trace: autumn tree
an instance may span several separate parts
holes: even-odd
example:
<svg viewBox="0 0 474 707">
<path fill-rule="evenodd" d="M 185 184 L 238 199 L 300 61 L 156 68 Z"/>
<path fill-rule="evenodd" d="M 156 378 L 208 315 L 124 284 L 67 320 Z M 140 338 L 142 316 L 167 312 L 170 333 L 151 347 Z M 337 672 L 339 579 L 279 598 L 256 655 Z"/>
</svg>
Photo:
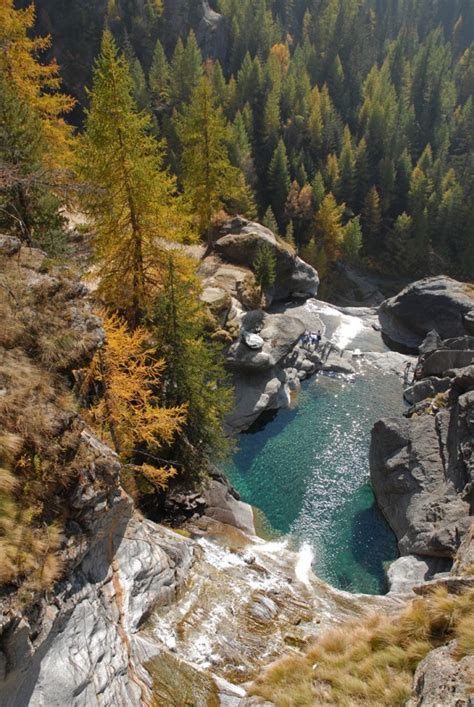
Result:
<svg viewBox="0 0 474 707">
<path fill-rule="evenodd" d="M 88 415 L 92 423 L 105 439 L 109 438 L 122 461 L 133 463 L 136 471 L 143 474 L 154 485 L 164 487 L 168 479 L 175 475 L 176 469 L 164 459 L 162 464 L 138 463 L 138 458 L 161 460 L 156 456 L 162 447 L 169 447 L 185 423 L 186 419 L 186 405 L 177 405 L 167 408 L 159 405 L 159 395 L 164 383 L 165 362 L 154 358 L 149 346 L 149 334 L 140 326 L 131 333 L 125 320 L 116 315 L 102 312 L 107 340 L 105 347 L 96 353 L 87 371 L 82 386 L 82 394 L 91 400 Z"/>
<path fill-rule="evenodd" d="M 182 113 L 177 115 L 175 122 L 181 145 L 181 181 L 198 221 L 199 232 L 206 235 L 210 244 L 211 237 L 211 223 L 213 215 L 221 208 L 225 207 L 233 212 L 252 210 L 253 202 L 249 188 L 246 184 L 241 170 L 233 166 L 230 162 L 228 148 L 230 133 L 221 108 L 217 106 L 209 77 L 203 76 L 193 92 L 190 104 L 184 107 Z"/>
<path fill-rule="evenodd" d="M 0 0 L 0 73 L 7 77 L 19 98 L 39 119 L 39 126 L 48 147 L 47 154 L 48 165 L 56 167 L 63 166 L 71 144 L 71 130 L 63 118 L 74 106 L 75 100 L 60 91 L 61 82 L 58 65 L 55 61 L 45 64 L 40 62 L 37 57 L 51 46 L 50 37 L 31 36 L 35 21 L 35 8 L 33 3 L 23 10 L 16 10 L 12 0 Z"/>
<path fill-rule="evenodd" d="M 306 184 L 301 188 L 296 180 L 291 185 L 286 204 L 286 214 L 289 220 L 293 223 L 294 231 L 294 235 L 297 245 L 301 243 L 310 225 L 313 214 L 313 206 L 312 189 L 310 185 Z"/>
<path fill-rule="evenodd" d="M 150 134 L 151 119 L 148 114 L 138 112 L 132 97 L 132 84 L 126 61 L 119 53 L 110 32 L 106 31 L 103 36 L 101 52 L 96 62 L 90 108 L 87 112 L 84 133 L 81 140 L 78 158 L 78 174 L 84 186 L 81 193 L 82 206 L 95 225 L 94 247 L 100 295 L 112 306 L 125 312 L 130 323 L 135 326 L 144 314 L 158 285 L 161 252 L 158 242 L 159 238 L 179 239 L 186 230 L 182 207 L 175 195 L 175 180 L 164 170 L 162 148 Z"/>
<path fill-rule="evenodd" d="M 18 94 L 14 85 L 9 82 L 0 73 L 0 226 L 7 229 L 31 245 L 34 243 L 57 255 L 64 244 L 63 219 L 60 213 L 60 202 L 51 189 L 52 174 L 45 164 L 45 155 L 47 148 L 39 117 Z"/>
<path fill-rule="evenodd" d="M 313 230 L 315 241 L 324 249 L 328 262 L 332 263 L 339 259 L 341 255 L 344 238 L 344 231 L 341 220 L 344 209 L 344 205 L 338 205 L 333 194 L 329 193 L 324 198 L 320 208 L 315 216 Z"/>
</svg>

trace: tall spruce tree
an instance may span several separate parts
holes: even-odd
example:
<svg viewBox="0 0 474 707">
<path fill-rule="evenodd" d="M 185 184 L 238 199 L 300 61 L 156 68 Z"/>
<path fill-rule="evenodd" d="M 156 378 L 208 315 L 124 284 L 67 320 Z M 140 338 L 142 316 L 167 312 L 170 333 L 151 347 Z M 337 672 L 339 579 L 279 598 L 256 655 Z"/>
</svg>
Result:
<svg viewBox="0 0 474 707">
<path fill-rule="evenodd" d="M 209 459 L 217 461 L 229 451 L 229 442 L 222 433 L 223 422 L 232 405 L 232 392 L 223 364 L 223 359 L 219 345 L 210 341 L 208 327 L 209 319 L 204 307 L 200 302 L 200 281 L 194 272 L 194 264 L 178 253 L 167 256 L 163 285 L 156 299 L 154 314 L 154 328 L 157 344 L 156 355 L 167 363 L 167 383 L 163 391 L 164 403 L 167 407 L 186 405 L 187 409 L 186 422 L 176 442 L 175 457 L 194 475 L 200 471 L 206 471 Z"/>
</svg>

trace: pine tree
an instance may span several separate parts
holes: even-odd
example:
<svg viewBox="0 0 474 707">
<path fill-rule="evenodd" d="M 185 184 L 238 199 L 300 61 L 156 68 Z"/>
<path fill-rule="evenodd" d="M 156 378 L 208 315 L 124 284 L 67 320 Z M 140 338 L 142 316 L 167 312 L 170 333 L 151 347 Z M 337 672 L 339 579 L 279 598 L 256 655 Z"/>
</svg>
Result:
<svg viewBox="0 0 474 707">
<path fill-rule="evenodd" d="M 161 42 L 157 40 L 154 51 L 153 58 L 149 74 L 149 85 L 155 109 L 167 104 L 169 97 L 170 68 Z"/>
<path fill-rule="evenodd" d="M 128 319 L 135 327 L 144 314 L 158 285 L 161 253 L 156 239 L 169 237 L 179 240 L 186 231 L 182 207 L 175 197 L 175 182 L 163 169 L 162 151 L 150 133 L 150 116 L 138 112 L 132 97 L 132 83 L 125 58 L 119 54 L 111 34 L 107 30 L 103 37 L 101 51 L 95 65 L 91 104 L 86 116 L 85 131 L 81 140 L 78 161 L 78 174 L 84 185 L 81 195 L 83 209 L 93 220 L 95 233 L 94 250 L 98 267 L 99 291 L 109 305 L 126 313 Z"/>
<path fill-rule="evenodd" d="M 220 62 L 217 61 L 212 64 L 211 77 L 213 89 L 215 95 L 218 103 L 224 110 L 228 110 L 229 94 L 224 74 Z"/>
<path fill-rule="evenodd" d="M 257 179 L 250 140 L 246 129 L 245 122 L 242 112 L 238 111 L 232 126 L 229 147 L 229 157 L 232 164 L 241 170 L 244 175 L 247 185 L 253 190 L 256 185 Z"/>
<path fill-rule="evenodd" d="M 315 155 L 319 157 L 323 142 L 323 123 L 321 111 L 321 102 L 320 93 L 318 87 L 315 87 L 312 92 L 311 97 L 311 105 L 308 123 L 308 128 L 311 148 Z"/>
<path fill-rule="evenodd" d="M 223 422 L 232 405 L 232 393 L 225 371 L 220 348 L 208 338 L 207 328 L 209 317 L 200 301 L 200 280 L 194 273 L 194 265 L 178 254 L 168 256 L 163 286 L 156 300 L 154 326 L 157 347 L 156 356 L 166 361 L 167 383 L 163 393 L 164 401 L 167 407 L 186 405 L 187 414 L 182 433 L 176 441 L 173 455 L 195 476 L 201 469 L 206 470 L 210 458 L 217 461 L 229 451 L 229 442 L 222 433 Z"/>
<path fill-rule="evenodd" d="M 381 229 L 382 223 L 382 219 L 380 197 L 376 187 L 372 187 L 367 194 L 362 213 L 362 221 L 364 250 L 367 255 L 371 256 L 378 255 L 382 249 Z"/>
<path fill-rule="evenodd" d="M 278 236 L 279 234 L 278 224 L 277 223 L 271 207 L 269 206 L 266 211 L 264 216 L 262 220 L 262 224 L 271 231 L 273 234 Z"/>
<path fill-rule="evenodd" d="M 325 182 L 328 190 L 334 194 L 339 195 L 341 182 L 339 163 L 337 155 L 333 154 L 329 154 L 326 161 L 325 176 Z"/>
<path fill-rule="evenodd" d="M 389 264 L 392 269 L 403 274 L 409 274 L 413 270 L 415 259 L 415 253 L 412 235 L 413 225 L 411 217 L 404 212 L 397 217 L 393 229 L 388 233 L 386 241 L 386 248 Z"/>
<path fill-rule="evenodd" d="M 339 159 L 340 177 L 340 188 L 341 198 L 353 209 L 355 205 L 356 179 L 356 157 L 352 145 L 352 137 L 348 126 L 344 128 L 343 145 Z"/>
<path fill-rule="evenodd" d="M 318 171 L 315 176 L 312 184 L 312 188 L 313 202 L 315 211 L 318 211 L 326 194 L 326 190 L 323 175 Z"/>
<path fill-rule="evenodd" d="M 191 103 L 183 109 L 182 114 L 178 115 L 175 122 L 182 149 L 182 182 L 188 198 L 198 219 L 200 232 L 207 235 L 210 244 L 211 232 L 210 228 L 213 215 L 223 206 L 242 211 L 252 209 L 252 198 L 241 171 L 231 165 L 228 150 L 230 135 L 221 107 L 217 107 L 209 77 L 203 76 L 192 95 Z"/>
<path fill-rule="evenodd" d="M 265 105 L 263 119 L 263 135 L 268 155 L 272 155 L 277 145 L 279 136 L 281 119 L 280 114 L 280 95 L 278 90 L 273 89 L 268 96 Z"/>
<path fill-rule="evenodd" d="M 35 244 L 47 250 L 53 255 L 58 255 L 64 242 L 64 235 L 62 231 L 63 219 L 60 214 L 60 201 L 52 192 L 49 184 L 52 180 L 52 175 L 45 167 L 47 147 L 39 118 L 18 95 L 13 84 L 9 82 L 0 73 L 0 227 L 5 228 L 30 244 Z"/>
<path fill-rule="evenodd" d="M 280 139 L 276 148 L 269 166 L 268 177 L 270 204 L 278 224 L 280 232 L 285 230 L 285 206 L 290 187 L 290 179 L 288 165 L 288 160 L 285 145 L 282 139 Z"/>
<path fill-rule="evenodd" d="M 202 56 L 198 46 L 194 32 L 190 31 L 185 47 L 180 38 L 177 42 L 170 66 L 170 98 L 172 105 L 177 106 L 190 101 L 193 92 L 197 86 L 203 73 Z"/>
<path fill-rule="evenodd" d="M 184 45 L 181 37 L 179 37 L 174 49 L 170 64 L 170 73 L 169 78 L 170 86 L 169 91 L 170 101 L 173 105 L 177 105 L 183 101 L 183 96 L 184 92 L 183 87 L 183 78 L 182 80 L 184 61 Z"/>
<path fill-rule="evenodd" d="M 260 289 L 260 296 L 263 297 L 264 291 L 272 287 L 275 282 L 276 276 L 276 258 L 274 250 L 270 244 L 264 244 L 259 246 L 254 258 L 252 266 L 256 282 Z"/>
<path fill-rule="evenodd" d="M 411 177 L 408 201 L 409 214 L 412 219 L 412 231 L 417 263 L 417 271 L 421 273 L 429 262 L 430 250 L 429 219 L 428 213 L 429 201 L 432 191 L 432 184 L 421 168 L 417 166 L 413 171 Z"/>
</svg>

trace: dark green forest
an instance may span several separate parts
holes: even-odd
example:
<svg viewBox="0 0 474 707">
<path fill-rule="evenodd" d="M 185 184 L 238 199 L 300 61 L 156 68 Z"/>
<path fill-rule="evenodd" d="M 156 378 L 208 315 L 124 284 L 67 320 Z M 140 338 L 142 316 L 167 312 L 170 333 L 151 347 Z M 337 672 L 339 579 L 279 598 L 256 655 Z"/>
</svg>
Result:
<svg viewBox="0 0 474 707">
<path fill-rule="evenodd" d="M 52 33 L 52 51 L 61 65 L 66 89 L 73 92 L 84 106 L 88 101 L 83 86 L 89 83 L 104 24 L 108 25 L 129 61 L 137 104 L 154 115 L 154 130 L 167 141 L 167 161 L 180 181 L 181 153 L 176 124 L 203 72 L 211 78 L 216 100 L 228 122 L 227 143 L 231 162 L 242 171 L 253 194 L 258 218 L 291 241 L 325 274 L 336 260 L 360 261 L 380 271 L 410 277 L 445 272 L 466 280 L 474 276 L 474 231 L 472 214 L 474 201 L 474 3 L 470 0 L 219 0 L 212 6 L 223 18 L 212 14 L 214 34 L 204 32 L 202 3 L 197 0 L 144 0 L 74 1 L 37 0 L 38 30 Z M 80 106 L 72 116 L 80 124 Z"/>
</svg>

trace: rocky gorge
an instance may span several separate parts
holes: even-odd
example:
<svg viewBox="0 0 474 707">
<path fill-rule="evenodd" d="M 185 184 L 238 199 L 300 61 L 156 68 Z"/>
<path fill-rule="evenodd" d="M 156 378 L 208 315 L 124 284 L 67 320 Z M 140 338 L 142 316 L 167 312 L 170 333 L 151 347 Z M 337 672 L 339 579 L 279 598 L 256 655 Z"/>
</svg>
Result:
<svg viewBox="0 0 474 707">
<path fill-rule="evenodd" d="M 410 405 L 405 418 L 380 421 L 374 428 L 371 456 L 372 480 L 378 501 L 399 541 L 404 569 L 392 568 L 392 591 L 386 596 L 362 596 L 336 590 L 313 576 L 309 559 L 290 551 L 283 541 L 268 542 L 256 536 L 252 511 L 216 471 L 199 491 L 175 498 L 174 510 L 191 503 L 191 516 L 177 531 L 141 517 L 120 484 L 120 463 L 116 455 L 91 432 L 67 399 L 35 393 L 35 403 L 50 420 L 63 420 L 51 434 L 67 452 L 62 462 L 73 469 L 68 490 L 68 518 L 60 550 L 64 576 L 51 589 L 22 598 L 6 591 L 0 598 L 0 702 L 11 707 L 82 705 L 239 705 L 266 704 L 260 697 L 249 697 L 252 682 L 264 668 L 284 654 L 302 651 L 332 626 L 377 611 L 391 615 L 400 610 L 426 580 L 459 589 L 460 583 L 471 581 L 473 543 L 469 527 L 472 519 L 473 361 L 472 339 L 464 331 L 447 332 L 422 343 L 437 317 L 431 301 L 427 306 L 432 316 L 417 333 L 423 348 L 416 381 L 405 393 Z M 225 357 L 236 388 L 236 404 L 227 422 L 229 435 L 249 427 L 263 411 L 289 405 L 302 380 L 318 371 L 354 375 L 361 362 L 400 375 L 411 357 L 386 350 L 378 329 L 389 329 L 381 309 L 380 324 L 376 309 L 340 309 L 317 300 L 318 274 L 262 226 L 238 219 L 225 225 L 212 254 L 202 260 L 203 298 L 229 338 Z M 2 340 L 2 399 L 17 395 L 17 380 L 6 365 L 11 355 L 25 357 L 24 367 L 40 376 L 53 375 L 63 393 L 69 388 L 71 371 L 89 359 L 104 337 L 100 321 L 92 313 L 85 288 L 67 272 L 48 262 L 41 252 L 23 247 L 14 239 L 1 238 L 2 314 L 6 335 Z M 440 659 L 430 654 L 419 666 L 414 681 L 413 704 L 468 704 L 468 674 L 473 658 L 464 658 L 460 667 L 449 645 Z M 14 332 L 20 311 L 28 327 L 47 299 L 55 335 L 70 331 L 68 357 L 46 362 Z M 276 287 L 268 293 L 268 310 L 257 309 L 247 298 L 253 251 L 262 240 L 273 245 L 277 260 Z M 323 332 L 322 348 L 305 348 L 300 337 L 306 330 Z M 461 302 L 460 322 L 469 321 L 469 307 Z M 256 348 L 247 345 L 246 336 L 255 336 Z M 449 678 L 454 687 L 448 696 L 444 683 Z"/>
</svg>

